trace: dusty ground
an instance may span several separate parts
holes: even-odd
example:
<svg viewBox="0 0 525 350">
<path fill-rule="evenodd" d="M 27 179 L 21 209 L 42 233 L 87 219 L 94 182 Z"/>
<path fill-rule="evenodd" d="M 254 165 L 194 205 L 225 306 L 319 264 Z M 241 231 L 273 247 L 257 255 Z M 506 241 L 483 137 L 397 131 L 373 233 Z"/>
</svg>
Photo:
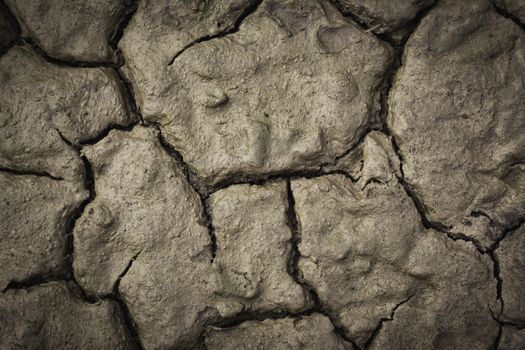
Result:
<svg viewBox="0 0 525 350">
<path fill-rule="evenodd" d="M 360 0 L 144 0 L 138 1 L 98 0 L 5 0 L 0 6 L 0 349 L 502 349 L 525 349 L 525 10 L 523 0 Z"/>
</svg>

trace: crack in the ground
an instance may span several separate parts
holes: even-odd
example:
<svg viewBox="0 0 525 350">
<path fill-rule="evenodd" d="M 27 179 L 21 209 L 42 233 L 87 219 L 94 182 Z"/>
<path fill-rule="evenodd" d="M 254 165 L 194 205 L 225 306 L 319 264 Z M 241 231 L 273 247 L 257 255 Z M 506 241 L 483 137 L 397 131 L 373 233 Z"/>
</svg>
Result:
<svg viewBox="0 0 525 350">
<path fill-rule="evenodd" d="M 201 202 L 202 211 L 202 220 L 201 225 L 206 226 L 210 240 L 211 264 L 214 261 L 217 249 L 217 241 L 214 228 L 212 222 L 211 208 L 208 202 L 209 195 L 205 190 L 205 186 L 199 181 L 197 176 L 191 170 L 184 160 L 182 154 L 173 147 L 164 137 L 159 126 L 153 123 L 151 126 L 157 129 L 159 142 L 163 148 L 175 161 L 189 185 L 195 192 L 198 195 Z"/>
<path fill-rule="evenodd" d="M 231 34 L 238 32 L 240 27 L 243 22 L 247 17 L 255 12 L 264 0 L 253 0 L 240 14 L 232 26 L 223 30 L 217 32 L 213 34 L 209 34 L 198 38 L 187 44 L 175 54 L 171 60 L 169 61 L 168 66 L 173 65 L 176 59 L 188 49 L 200 43 L 218 38 L 224 37 Z"/>
<path fill-rule="evenodd" d="M 333 317 L 332 317 L 318 307 L 313 307 L 300 312 L 280 311 L 267 311 L 261 312 L 245 311 L 230 317 L 211 322 L 205 326 L 198 339 L 197 344 L 203 347 L 207 332 L 210 327 L 227 328 L 232 328 L 240 325 L 246 322 L 253 321 L 278 320 L 287 318 L 298 319 L 316 314 L 320 314 L 330 319 L 331 322 L 334 328 L 334 332 L 340 337 L 351 344 L 356 349 L 360 349 L 353 340 L 348 337 L 343 329 L 335 323 Z"/>
<path fill-rule="evenodd" d="M 502 7 L 493 0 L 491 0 L 491 3 L 496 13 L 497 13 L 502 16 L 511 20 L 512 21 L 523 30 L 525 30 L 525 23 L 521 21 L 518 17 L 507 11 L 506 9 Z"/>
<path fill-rule="evenodd" d="M 361 29 L 366 32 L 372 34 L 380 40 L 388 43 L 395 48 L 397 45 L 396 41 L 391 37 L 390 33 L 384 32 L 386 33 L 378 33 L 374 32 L 375 27 L 370 27 L 368 23 L 357 15 L 349 10 L 344 8 L 340 1 L 336 0 L 328 0 L 337 10 L 343 17 L 348 18 L 353 22 Z"/>
<path fill-rule="evenodd" d="M 208 201 L 199 195 L 203 206 L 204 224 L 207 228 L 210 240 L 211 263 L 213 263 L 217 253 L 217 239 L 215 233 L 215 231 L 212 220 L 212 210 L 210 205 Z"/>
<path fill-rule="evenodd" d="M 109 46 L 114 50 L 117 50 L 117 46 L 123 35 L 126 28 L 136 12 L 139 4 L 139 0 L 124 0 L 123 2 L 125 6 L 123 13 L 115 27 L 108 41 Z"/>
<path fill-rule="evenodd" d="M 113 123 L 108 124 L 108 125 L 95 136 L 86 140 L 80 141 L 76 147 L 82 148 L 89 145 L 95 145 L 109 135 L 110 131 L 117 130 L 129 132 L 137 125 L 141 122 L 138 120 L 134 120 L 130 124 L 124 125 Z"/>
<path fill-rule="evenodd" d="M 493 273 L 496 280 L 496 285 L 497 299 L 500 303 L 500 310 L 499 315 L 493 315 L 493 317 L 501 326 L 506 324 L 514 326 L 525 326 L 522 324 L 516 324 L 511 322 L 500 320 L 499 318 L 504 310 L 505 304 L 502 293 L 503 293 L 503 280 L 501 276 L 501 269 L 499 259 L 497 255 L 496 251 L 499 247 L 500 243 L 511 233 L 519 229 L 525 221 L 524 219 L 517 224 L 511 226 L 506 229 L 498 240 L 489 248 L 485 252 L 491 259 L 493 263 Z M 494 343 L 499 344 L 499 338 L 502 335 L 498 333 L 498 337 Z"/>
<path fill-rule="evenodd" d="M 504 301 L 502 297 L 503 285 L 503 280 L 500 275 L 501 271 L 499 260 L 495 252 L 489 252 L 488 255 L 491 259 L 493 263 L 493 275 L 496 280 L 496 294 L 497 298 L 496 299 L 500 301 L 500 313 L 503 311 L 504 307 Z"/>
<path fill-rule="evenodd" d="M 115 295 L 118 295 L 119 291 L 120 284 L 123 278 L 124 278 L 131 268 L 133 264 L 137 259 L 140 254 L 142 253 L 143 249 L 142 249 L 132 257 L 125 268 L 124 269 L 119 275 L 117 279 L 116 279 L 112 289 L 112 293 Z"/>
<path fill-rule="evenodd" d="M 12 175 L 19 176 L 28 176 L 43 177 L 51 179 L 57 181 L 64 181 L 64 178 L 51 175 L 49 172 L 44 171 L 22 170 L 14 169 L 2 166 L 0 166 L 0 172 L 4 172 Z"/>
<path fill-rule="evenodd" d="M 521 219 L 516 222 L 510 225 L 505 229 L 504 229 L 502 233 L 499 237 L 490 247 L 486 249 L 486 253 L 491 253 L 496 251 L 499 247 L 501 242 L 510 234 L 517 230 L 523 225 L 525 224 L 525 219 Z"/>
<path fill-rule="evenodd" d="M 493 350 L 498 350 L 501 342 L 503 331 L 503 326 L 512 327 L 518 330 L 522 330 L 525 329 L 525 324 L 516 324 L 511 322 L 505 321 L 500 320 L 493 312 L 494 311 L 490 310 L 491 314 L 491 316 L 495 322 L 497 322 L 499 326 L 497 335 L 493 342 L 492 347 Z"/>
<path fill-rule="evenodd" d="M 84 164 L 85 172 L 85 187 L 89 192 L 89 196 L 75 209 L 70 217 L 66 226 L 66 238 L 67 236 L 66 247 L 67 270 L 69 276 L 76 284 L 80 286 L 76 280 L 73 267 L 74 249 L 74 234 L 73 234 L 77 220 L 82 216 L 86 207 L 95 199 L 96 195 L 94 183 L 94 177 L 91 165 L 85 156 L 80 156 Z"/>
<path fill-rule="evenodd" d="M 135 91 L 134 87 L 131 81 L 125 76 L 121 70 L 121 67 L 125 65 L 125 58 L 121 50 L 116 52 L 118 59 L 117 67 L 115 67 L 117 77 L 120 81 L 122 92 L 124 95 L 128 111 L 134 115 L 134 117 L 139 119 L 141 125 L 145 125 L 144 119 L 140 110 L 140 106 L 136 103 Z"/>
<path fill-rule="evenodd" d="M 136 324 L 127 305 L 119 293 L 119 294 L 111 298 L 107 299 L 112 300 L 117 303 L 124 319 L 124 324 L 126 329 L 129 334 L 130 339 L 133 347 L 137 350 L 142 350 L 143 348 L 142 342 L 138 333 Z"/>
<path fill-rule="evenodd" d="M 342 16 L 350 19 L 358 25 L 363 30 L 374 35 L 380 40 L 388 43 L 396 49 L 402 48 L 408 39 L 415 30 L 424 16 L 433 8 L 434 8 L 439 0 L 435 0 L 435 1 L 419 11 L 417 15 L 401 27 L 389 32 L 379 33 L 374 32 L 375 27 L 371 27 L 366 21 L 360 18 L 360 16 L 347 9 L 345 9 L 339 0 L 329 0 L 332 5 L 340 12 Z M 395 39 L 393 35 L 398 32 L 402 32 L 403 31 L 407 32 L 399 39 Z"/>
<path fill-rule="evenodd" d="M 20 281 L 11 280 L 4 289 L 0 291 L 0 294 L 4 294 L 10 290 L 23 290 L 28 289 L 44 284 L 57 281 L 69 281 L 67 275 L 63 274 L 51 274 L 47 275 L 36 275 Z"/>
<path fill-rule="evenodd" d="M 60 66 L 80 68 L 86 68 L 109 67 L 115 67 L 116 63 L 111 61 L 92 61 L 70 60 L 65 60 L 53 57 L 44 51 L 32 38 L 28 37 L 21 37 L 16 44 L 20 46 L 26 44 L 32 47 L 35 52 L 37 53 L 47 61 Z"/>
<path fill-rule="evenodd" d="M 391 311 L 391 313 L 389 317 L 385 317 L 381 318 L 377 326 L 367 341 L 365 342 L 364 349 L 367 349 L 373 342 L 379 333 L 382 328 L 384 322 L 391 321 L 395 320 L 394 319 L 395 313 L 399 307 L 400 307 L 405 304 L 411 299 L 415 296 L 414 295 L 410 295 L 410 296 L 396 305 Z"/>
<path fill-rule="evenodd" d="M 500 345 L 503 331 L 503 326 L 500 322 L 499 325 L 498 332 L 494 341 L 492 345 L 492 349 L 494 350 L 498 350 Z"/>
</svg>

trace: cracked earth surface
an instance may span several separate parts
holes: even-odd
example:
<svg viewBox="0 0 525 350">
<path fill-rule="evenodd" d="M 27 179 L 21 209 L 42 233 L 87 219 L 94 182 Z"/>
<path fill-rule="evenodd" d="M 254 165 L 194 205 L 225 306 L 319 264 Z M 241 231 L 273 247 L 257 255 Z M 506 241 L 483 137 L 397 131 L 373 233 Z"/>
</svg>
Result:
<svg viewBox="0 0 525 350">
<path fill-rule="evenodd" d="M 523 0 L 360 0 L 123 0 L 34 0 L 0 0 L 0 349 L 501 349 L 525 349 L 525 4 Z"/>
</svg>

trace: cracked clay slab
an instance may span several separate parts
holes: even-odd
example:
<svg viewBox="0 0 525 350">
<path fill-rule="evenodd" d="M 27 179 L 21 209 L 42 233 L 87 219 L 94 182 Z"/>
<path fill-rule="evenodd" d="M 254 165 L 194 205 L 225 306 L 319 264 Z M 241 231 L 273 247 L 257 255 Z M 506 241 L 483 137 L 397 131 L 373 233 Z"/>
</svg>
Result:
<svg viewBox="0 0 525 350">
<path fill-rule="evenodd" d="M 0 296 L 0 349 L 37 349 L 41 350 L 64 349 L 133 349 L 132 341 L 122 325 L 123 321 L 117 306 L 113 301 L 103 301 L 92 304 L 86 303 L 73 294 L 66 283 L 60 282 L 51 282 L 27 289 L 10 290 Z"/>
<path fill-rule="evenodd" d="M 96 197 L 85 209 L 75 226 L 74 272 L 79 284 L 91 295 L 105 295 L 119 291 L 128 306 L 145 349 L 184 348 L 193 346 L 206 325 L 246 312 L 285 311 L 301 311 L 312 303 L 304 291 L 287 272 L 292 246 L 292 233 L 287 224 L 287 199 L 285 182 L 278 182 L 261 186 L 237 185 L 214 193 L 209 200 L 217 247 L 216 256 L 212 263 L 211 248 L 212 242 L 206 227 L 201 202 L 198 196 L 190 187 L 176 163 L 159 143 L 157 130 L 136 126 L 131 132 L 111 131 L 108 136 L 95 145 L 85 147 L 83 152 L 93 166 Z"/>
<path fill-rule="evenodd" d="M 8 6 L 20 23 L 23 37 L 31 37 L 37 45 L 53 58 L 74 61 L 111 61 L 114 55 L 108 43 L 124 11 L 126 1 L 116 0 L 6 0 Z"/>
<path fill-rule="evenodd" d="M 318 314 L 314 314 L 310 316 L 304 316 L 296 318 L 273 319 L 269 319 L 262 321 L 248 321 L 236 326 L 229 328 L 213 328 L 208 331 L 205 336 L 205 342 L 207 350 L 262 349 L 289 350 L 295 349 L 308 350 L 322 350 L 326 349 L 335 350 L 353 350 L 352 345 L 344 340 L 336 334 L 334 327 L 327 317 Z"/>
<path fill-rule="evenodd" d="M 0 231 L 2 235 L 0 242 L 0 292 L 11 282 L 22 282 L 36 276 L 65 275 L 66 257 L 67 225 L 72 214 L 88 196 L 87 192 L 65 181 L 57 181 L 43 176 L 15 175 L 0 171 Z"/>
<path fill-rule="evenodd" d="M 202 179 L 209 183 L 215 183 L 235 175 L 261 175 L 284 171 L 301 171 L 317 169 L 324 163 L 332 161 L 354 145 L 367 127 L 378 121 L 380 86 L 393 59 L 390 47 L 343 17 L 328 2 L 290 0 L 286 1 L 265 1 L 251 14 L 244 19 L 237 32 L 211 39 L 206 37 L 177 56 L 179 47 L 168 50 L 161 46 L 153 58 L 148 58 L 150 51 L 141 49 L 151 32 L 166 27 L 160 17 L 148 24 L 132 20 L 120 45 L 127 58 L 125 73 L 136 87 L 138 101 L 145 119 L 160 123 L 160 127 L 168 142 L 178 149 L 193 171 Z M 202 20 L 187 24 L 200 26 L 204 18 L 213 27 L 217 12 L 195 9 Z M 172 36 L 184 38 L 187 32 L 174 31 Z"/>
<path fill-rule="evenodd" d="M 380 152 L 368 153 L 365 148 L 362 174 L 357 182 L 342 175 L 332 175 L 292 181 L 300 237 L 299 250 L 301 255 L 299 266 L 305 282 L 313 287 L 327 310 L 360 346 L 371 346 L 375 349 L 420 349 L 432 348 L 432 343 L 441 345 L 439 349 L 468 348 L 467 344 L 475 344 L 479 349 L 489 347 L 498 331 L 498 325 L 492 317 L 491 312 L 499 313 L 499 305 L 496 300 L 496 282 L 493 277 L 492 264 L 488 256 L 481 256 L 471 243 L 449 241 L 444 234 L 425 229 L 414 205 L 395 176 L 388 175 L 389 167 L 388 157 L 382 157 Z M 400 326 L 383 338 L 383 330 L 393 317 Z M 388 145 L 377 140 L 389 140 L 374 133 L 365 144 Z M 408 316 L 398 316 L 401 310 L 407 310 Z M 383 154 L 392 153 L 385 150 Z"/>
<path fill-rule="evenodd" d="M 29 45 L 12 48 L 0 58 L 0 166 L 22 171 L 46 172 L 53 177 L 82 182 L 84 178 L 84 165 L 77 153 L 68 143 L 79 144 L 96 137 L 110 125 L 127 125 L 133 121 L 133 117 L 128 113 L 115 72 L 105 68 L 76 68 L 59 66 L 49 63 L 35 53 Z"/>
<path fill-rule="evenodd" d="M 524 189 L 525 165 L 525 90 L 521 72 L 525 71 L 525 34 L 519 26 L 495 12 L 489 1 L 477 0 L 463 2 L 445 0 L 439 2 L 422 21 L 407 43 L 404 51 L 403 64 L 396 77 L 390 94 L 388 123 L 396 139 L 403 159 L 405 179 L 421 199 L 428 219 L 444 226 L 452 233 L 463 234 L 478 241 L 484 248 L 494 243 L 505 229 L 525 216 L 525 193 Z M 448 29 L 436 32 L 435 28 L 446 27 Z"/>
</svg>

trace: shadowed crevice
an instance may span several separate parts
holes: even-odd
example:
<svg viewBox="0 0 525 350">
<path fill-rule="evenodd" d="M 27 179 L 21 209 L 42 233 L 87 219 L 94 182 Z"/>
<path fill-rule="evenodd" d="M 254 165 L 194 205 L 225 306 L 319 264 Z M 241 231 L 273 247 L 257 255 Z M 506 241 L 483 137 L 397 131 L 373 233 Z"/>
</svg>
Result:
<svg viewBox="0 0 525 350">
<path fill-rule="evenodd" d="M 114 50 L 117 50 L 117 46 L 123 35 L 126 28 L 136 12 L 139 4 L 139 0 L 123 0 L 125 7 L 123 13 L 115 27 L 108 41 L 109 46 Z"/>
<path fill-rule="evenodd" d="M 143 250 L 142 249 L 132 257 L 122 272 L 121 272 L 116 280 L 112 289 L 112 293 L 115 295 L 118 295 L 119 291 L 120 284 L 122 280 L 129 271 L 131 268 L 133 264 L 137 259 L 140 254 L 141 254 Z"/>
<path fill-rule="evenodd" d="M 200 37 L 194 40 L 186 45 L 176 53 L 170 61 L 169 60 L 168 66 L 173 65 L 176 59 L 185 51 L 190 48 L 200 43 L 218 38 L 224 37 L 231 34 L 235 33 L 239 31 L 240 26 L 247 17 L 255 12 L 263 1 L 264 0 L 254 0 L 244 9 L 231 27 L 213 34 Z"/>
<path fill-rule="evenodd" d="M 495 11 L 496 12 L 500 15 L 511 20 L 518 26 L 523 30 L 525 30 L 525 23 L 521 21 L 518 17 L 509 12 L 504 8 L 495 2 L 497 1 L 492 0 L 491 3 Z"/>
<path fill-rule="evenodd" d="M 381 318 L 378 324 L 374 330 L 372 334 L 366 342 L 365 341 L 364 349 L 367 349 L 373 342 L 381 330 L 384 322 L 388 322 L 394 320 L 395 313 L 399 307 L 400 307 L 406 303 L 415 296 L 413 294 L 406 299 L 402 301 L 393 308 L 389 317 L 385 317 Z"/>
<path fill-rule="evenodd" d="M 10 175 L 21 176 L 28 176 L 43 177 L 48 178 L 52 180 L 59 181 L 63 181 L 64 179 L 65 178 L 53 176 L 49 173 L 45 171 L 20 170 L 10 168 L 6 167 L 0 166 L 0 172 L 4 172 L 10 174 Z"/>
</svg>

